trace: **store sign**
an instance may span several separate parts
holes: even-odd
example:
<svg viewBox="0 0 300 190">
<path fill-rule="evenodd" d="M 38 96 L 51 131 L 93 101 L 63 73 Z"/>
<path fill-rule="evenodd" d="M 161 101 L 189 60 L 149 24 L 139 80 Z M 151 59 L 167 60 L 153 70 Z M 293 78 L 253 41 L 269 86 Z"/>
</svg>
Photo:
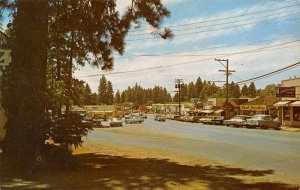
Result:
<svg viewBox="0 0 300 190">
<path fill-rule="evenodd" d="M 265 105 L 242 105 L 240 106 L 241 110 L 246 111 L 265 111 L 267 110 L 267 106 Z"/>
<path fill-rule="evenodd" d="M 296 97 L 296 91 L 295 87 L 277 87 L 276 90 L 276 97 Z"/>
</svg>

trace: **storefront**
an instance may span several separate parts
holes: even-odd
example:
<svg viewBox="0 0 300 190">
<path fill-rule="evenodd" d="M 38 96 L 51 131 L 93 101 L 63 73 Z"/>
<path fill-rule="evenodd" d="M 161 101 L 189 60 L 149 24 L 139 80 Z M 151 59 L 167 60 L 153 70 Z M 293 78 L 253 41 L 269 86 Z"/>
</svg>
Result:
<svg viewBox="0 0 300 190">
<path fill-rule="evenodd" d="M 279 121 L 282 123 L 280 124 L 284 126 L 295 127 L 300 127 L 300 102 L 299 100 L 295 100 L 293 101 L 283 101 L 277 102 L 277 103 L 273 105 L 278 108 Z"/>
<path fill-rule="evenodd" d="M 278 109 L 279 120 L 281 123 L 281 125 L 291 127 L 296 127 L 300 128 L 300 78 L 298 77 L 299 78 L 293 77 L 295 78 L 292 78 L 281 81 L 281 84 L 277 87 L 276 92 L 276 97 L 280 97 L 280 101 L 273 105 Z"/>
<path fill-rule="evenodd" d="M 279 100 L 279 98 L 271 96 L 267 96 L 265 97 L 261 97 L 240 105 L 241 113 L 243 115 L 251 115 L 251 116 L 255 114 L 264 114 L 271 115 L 272 118 L 277 118 L 277 109 L 278 108 L 274 107 L 274 103 L 278 102 Z"/>
</svg>

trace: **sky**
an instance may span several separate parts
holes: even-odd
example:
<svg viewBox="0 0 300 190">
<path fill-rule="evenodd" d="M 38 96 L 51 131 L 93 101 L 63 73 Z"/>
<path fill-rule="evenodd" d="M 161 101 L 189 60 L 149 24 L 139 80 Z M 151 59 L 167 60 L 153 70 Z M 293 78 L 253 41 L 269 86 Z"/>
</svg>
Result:
<svg viewBox="0 0 300 190">
<path fill-rule="evenodd" d="M 296 63 L 300 61 L 300 0 L 253 0 L 249 1 L 241 0 L 163 0 L 164 5 L 170 10 L 171 16 L 165 19 L 161 28 L 169 27 L 175 35 L 174 39 L 168 40 L 157 38 L 152 34 L 160 30 L 151 28 L 147 23 L 141 22 L 140 28 L 132 28 L 126 39 L 126 50 L 123 56 L 115 54 L 114 71 L 104 72 L 99 69 L 90 67 L 80 68 L 74 73 L 76 77 L 89 83 L 95 93 L 99 83 L 99 79 L 102 74 L 113 83 L 114 91 L 122 90 L 137 83 L 146 89 L 157 85 L 166 87 L 169 92 L 174 91 L 174 79 L 183 79 L 184 83 L 195 82 L 198 77 L 207 81 L 225 81 L 225 73 L 218 70 L 225 70 L 224 66 L 214 59 L 229 59 L 229 70 L 234 70 L 228 80 L 237 82 L 259 76 Z M 292 77 L 300 77 L 300 67 L 296 67 L 286 71 L 261 80 L 254 81 L 257 88 L 263 88 L 267 85 L 273 83 L 278 84 L 282 80 Z M 117 0 L 117 8 L 121 14 L 131 1 Z M 220 86 L 225 84 L 221 82 L 216 82 Z"/>
<path fill-rule="evenodd" d="M 91 87 L 93 91 L 97 91 L 100 77 L 104 74 L 106 78 L 113 83 L 114 91 L 122 90 L 137 83 L 146 89 L 157 85 L 166 87 L 169 92 L 173 92 L 175 79 L 183 79 L 184 83 L 195 82 L 198 77 L 206 81 L 224 81 L 226 76 L 218 70 L 225 70 L 224 66 L 214 59 L 229 59 L 229 69 L 235 71 L 229 76 L 229 81 L 237 82 L 259 76 L 296 63 L 300 61 L 300 0 L 172 0 L 161 0 L 171 13 L 171 17 L 165 18 L 160 28 L 169 27 L 175 35 L 174 39 L 168 40 L 157 38 L 152 34 L 160 31 L 152 28 L 145 22 L 141 22 L 140 28 L 132 28 L 126 38 L 126 49 L 124 55 L 114 54 L 114 70 L 107 72 L 88 66 L 78 67 L 74 74 L 76 78 L 86 81 Z M 300 65 L 291 69 L 261 80 L 254 81 L 257 88 L 263 88 L 268 84 L 278 84 L 282 80 L 292 77 L 300 77 Z M 117 0 L 117 7 L 121 15 L 130 4 L 131 0 Z M 217 85 L 225 85 L 221 82 L 218 82 Z"/>
</svg>

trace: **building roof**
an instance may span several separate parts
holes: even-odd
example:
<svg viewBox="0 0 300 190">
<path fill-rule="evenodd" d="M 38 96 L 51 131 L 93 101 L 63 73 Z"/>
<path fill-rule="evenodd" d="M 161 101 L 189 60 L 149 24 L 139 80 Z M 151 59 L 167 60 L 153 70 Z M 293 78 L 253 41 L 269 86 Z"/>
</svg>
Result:
<svg viewBox="0 0 300 190">
<path fill-rule="evenodd" d="M 250 100 L 243 98 L 230 98 L 228 101 L 230 105 L 232 105 L 234 107 L 238 107 L 242 104 L 247 102 Z M 224 107 L 225 106 L 225 102 L 226 100 L 224 97 L 222 102 L 221 100 L 220 103 L 220 107 Z"/>
<path fill-rule="evenodd" d="M 280 100 L 280 98 L 273 96 L 264 96 L 266 97 L 261 97 L 245 103 L 241 105 L 262 105 L 271 106 Z"/>
</svg>

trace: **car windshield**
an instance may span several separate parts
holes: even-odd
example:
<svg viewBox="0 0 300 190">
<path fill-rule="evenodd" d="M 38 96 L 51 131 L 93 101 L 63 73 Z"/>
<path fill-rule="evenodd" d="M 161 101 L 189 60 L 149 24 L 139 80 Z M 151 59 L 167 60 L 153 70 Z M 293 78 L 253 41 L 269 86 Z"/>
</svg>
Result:
<svg viewBox="0 0 300 190">
<path fill-rule="evenodd" d="M 264 116 L 262 115 L 255 115 L 254 114 L 253 119 L 258 119 L 259 120 L 263 119 Z"/>
<path fill-rule="evenodd" d="M 244 116 L 235 116 L 231 119 L 244 119 Z"/>
</svg>

